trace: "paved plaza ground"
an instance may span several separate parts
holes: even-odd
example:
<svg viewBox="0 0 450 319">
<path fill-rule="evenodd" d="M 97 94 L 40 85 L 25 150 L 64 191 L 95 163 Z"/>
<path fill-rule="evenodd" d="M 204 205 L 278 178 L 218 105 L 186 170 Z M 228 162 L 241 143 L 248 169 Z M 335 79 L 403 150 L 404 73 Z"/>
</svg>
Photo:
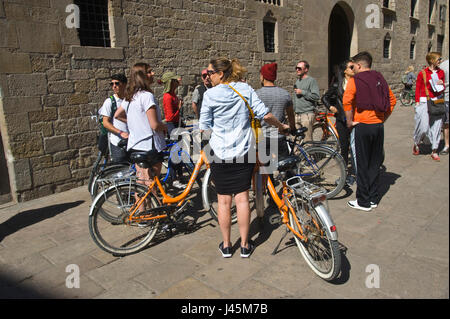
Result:
<svg viewBox="0 0 450 319">
<path fill-rule="evenodd" d="M 290 299 L 320 298 L 329 299 L 352 298 L 361 299 L 414 298 L 449 299 L 449 167 L 448 156 L 441 156 L 441 162 L 433 162 L 429 154 L 412 156 L 412 135 L 414 124 L 414 111 L 412 107 L 403 107 L 398 105 L 385 126 L 385 160 L 381 180 L 381 203 L 370 214 L 348 208 L 347 201 L 355 198 L 355 186 L 346 189 L 336 198 L 328 202 L 332 216 L 338 228 L 339 241 L 345 249 L 341 277 L 334 283 L 325 282 L 315 275 L 306 264 L 295 245 L 291 234 L 287 235 L 276 255 L 270 255 L 284 233 L 284 226 L 272 226 L 266 221 L 263 229 L 254 221 L 251 225 L 251 236 L 258 246 L 249 259 L 240 258 L 238 250 L 230 259 L 223 259 L 217 250 L 222 238 L 218 225 L 201 207 L 201 201 L 195 201 L 196 225 L 171 237 L 162 238 L 140 253 L 122 258 L 114 257 L 98 248 L 89 235 L 88 216 L 91 199 L 85 187 L 14 205 L 5 205 L 0 208 L 0 298 L 117 298 L 204 299 L 241 298 L 258 300 L 283 298 Z M 66 287 L 66 279 L 71 273 L 69 265 L 78 265 L 80 272 L 80 288 Z M 372 276 L 379 269 L 379 287 L 369 288 Z M 235 224 L 232 229 L 232 240 L 238 248 L 239 228 Z"/>
</svg>

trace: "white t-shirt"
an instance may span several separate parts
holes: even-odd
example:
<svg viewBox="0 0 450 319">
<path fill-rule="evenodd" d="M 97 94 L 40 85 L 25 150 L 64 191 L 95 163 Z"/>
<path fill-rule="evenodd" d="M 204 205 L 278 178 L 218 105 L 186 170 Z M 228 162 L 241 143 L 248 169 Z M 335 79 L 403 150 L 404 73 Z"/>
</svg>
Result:
<svg viewBox="0 0 450 319">
<path fill-rule="evenodd" d="M 134 150 L 149 151 L 153 149 L 152 144 L 152 136 L 154 140 L 156 150 L 161 151 L 166 147 L 165 138 L 163 132 L 155 132 L 152 130 L 146 114 L 147 110 L 155 106 L 157 115 L 159 121 L 161 121 L 161 110 L 153 94 L 147 91 L 139 91 L 134 96 L 131 102 L 123 101 L 122 106 L 127 113 L 127 117 L 129 133 L 128 145 L 127 150 L 134 149 Z"/>
<path fill-rule="evenodd" d="M 128 129 L 127 124 L 121 121 L 114 118 L 114 114 L 111 114 L 112 102 L 110 98 L 108 98 L 104 101 L 103 105 L 98 112 L 102 116 L 106 116 L 112 118 L 112 122 L 113 126 L 120 130 L 124 132 L 128 132 Z M 118 146 L 118 144 L 121 139 L 120 137 L 113 133 L 109 132 L 109 139 L 112 145 Z M 116 99 L 117 109 L 121 105 L 122 101 L 123 100 L 114 95 L 115 101 Z"/>
</svg>

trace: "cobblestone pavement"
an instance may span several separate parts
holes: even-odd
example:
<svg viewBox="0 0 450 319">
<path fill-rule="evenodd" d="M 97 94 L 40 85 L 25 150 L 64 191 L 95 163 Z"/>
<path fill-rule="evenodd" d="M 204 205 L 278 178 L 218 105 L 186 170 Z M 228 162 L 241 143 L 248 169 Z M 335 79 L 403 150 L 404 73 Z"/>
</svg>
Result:
<svg viewBox="0 0 450 319">
<path fill-rule="evenodd" d="M 385 127 L 385 168 L 381 177 L 382 198 L 378 207 L 369 214 L 350 209 L 345 202 L 354 198 L 355 186 L 342 192 L 338 198 L 329 201 L 330 210 L 338 228 L 340 243 L 347 248 L 343 261 L 343 270 L 338 282 L 329 283 L 320 279 L 309 269 L 293 242 L 292 235 L 288 233 L 276 255 L 270 255 L 284 232 L 284 227 L 275 227 L 266 222 L 262 232 L 254 219 L 251 225 L 251 236 L 258 246 L 249 259 L 241 259 L 238 251 L 229 259 L 222 258 L 217 249 L 222 236 L 217 224 L 201 208 L 201 201 L 195 201 L 197 224 L 186 232 L 181 232 L 169 238 L 163 238 L 140 253 L 122 258 L 116 258 L 98 248 L 91 239 L 88 229 L 88 214 L 91 201 L 85 187 L 14 205 L 4 206 L 0 209 L 0 298 L 7 298 L 200 298 L 204 299 L 229 298 L 293 298 L 449 298 L 449 169 L 448 156 L 441 156 L 441 163 L 433 162 L 429 155 L 412 156 L 413 108 L 398 106 Z M 69 265 L 78 265 L 80 272 L 80 287 L 71 289 L 66 286 L 66 278 L 73 273 Z M 368 288 L 366 284 L 375 283 L 369 279 L 379 270 L 379 288 Z M 232 229 L 232 238 L 238 248 L 239 228 L 235 224 Z"/>
</svg>

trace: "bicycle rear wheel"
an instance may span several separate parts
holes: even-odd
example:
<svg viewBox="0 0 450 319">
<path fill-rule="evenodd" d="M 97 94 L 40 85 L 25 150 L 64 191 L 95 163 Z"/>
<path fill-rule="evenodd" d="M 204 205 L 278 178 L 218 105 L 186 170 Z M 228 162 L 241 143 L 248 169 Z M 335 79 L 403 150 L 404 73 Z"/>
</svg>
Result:
<svg viewBox="0 0 450 319">
<path fill-rule="evenodd" d="M 408 91 L 402 91 L 400 97 L 401 104 L 404 106 L 410 106 L 412 103 L 412 98 Z"/>
<path fill-rule="evenodd" d="M 109 188 L 102 192 L 95 198 L 91 207 L 89 218 L 89 229 L 91 236 L 96 244 L 105 251 L 117 256 L 123 256 L 138 252 L 147 246 L 157 232 L 159 220 L 136 222 L 130 222 L 126 219 L 129 215 L 129 210 L 135 202 L 137 197 L 141 197 L 147 192 L 147 187 L 143 185 L 135 183 L 123 183 Z M 147 198 L 147 209 L 158 206 L 157 201 L 151 193 Z"/>
<path fill-rule="evenodd" d="M 298 220 L 307 239 L 303 240 L 294 235 L 294 239 L 301 254 L 309 266 L 318 276 L 327 281 L 331 281 L 339 275 L 341 267 L 341 256 L 339 248 L 339 244 L 337 240 L 332 240 L 330 232 L 327 228 L 316 210 L 326 208 L 321 204 L 316 207 L 312 207 L 309 205 L 302 206 L 300 202 L 297 207 L 305 207 L 302 211 L 296 210 L 296 219 L 291 212 L 289 214 L 290 226 L 298 232 L 300 231 L 295 220 Z"/>
<path fill-rule="evenodd" d="M 332 129 L 331 129 L 325 124 L 321 123 L 317 123 L 313 125 L 312 134 L 312 140 L 315 142 L 320 142 L 333 149 L 340 151 L 340 143 L 338 138 Z"/>
<path fill-rule="evenodd" d="M 211 171 L 208 167 L 204 175 L 204 178 L 202 182 L 202 198 L 204 207 L 210 214 L 212 218 L 216 221 L 218 221 L 218 205 L 217 192 L 213 181 L 211 177 Z M 237 212 L 236 205 L 232 202 L 231 211 L 231 220 L 233 224 L 237 221 Z"/>
<path fill-rule="evenodd" d="M 328 199 L 332 198 L 341 192 L 345 184 L 346 176 L 346 170 L 343 158 L 337 151 L 321 146 L 313 146 L 305 149 L 304 150 L 307 156 L 301 155 L 301 160 L 297 165 L 297 174 L 303 178 L 301 179 L 326 189 Z"/>
<path fill-rule="evenodd" d="M 89 190 L 93 200 L 98 194 L 100 192 L 105 189 L 110 187 L 115 177 L 122 178 L 130 173 L 130 164 L 111 164 L 101 171 L 96 175 L 94 177 L 91 184 Z"/>
</svg>

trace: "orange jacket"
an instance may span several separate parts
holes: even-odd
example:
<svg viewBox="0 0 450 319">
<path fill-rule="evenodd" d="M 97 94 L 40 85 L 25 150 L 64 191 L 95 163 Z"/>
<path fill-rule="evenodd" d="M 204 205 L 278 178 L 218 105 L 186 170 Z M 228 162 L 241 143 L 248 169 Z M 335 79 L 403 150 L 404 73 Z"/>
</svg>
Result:
<svg viewBox="0 0 450 319">
<path fill-rule="evenodd" d="M 396 98 L 389 87 L 390 102 L 391 108 L 386 112 L 378 112 L 374 110 L 362 110 L 357 108 L 356 101 L 356 89 L 355 80 L 352 78 L 348 81 L 346 89 L 343 96 L 343 105 L 344 111 L 349 111 L 353 110 L 353 121 L 367 124 L 371 124 L 384 123 L 386 116 L 389 116 L 393 110 L 396 103 Z"/>
</svg>

